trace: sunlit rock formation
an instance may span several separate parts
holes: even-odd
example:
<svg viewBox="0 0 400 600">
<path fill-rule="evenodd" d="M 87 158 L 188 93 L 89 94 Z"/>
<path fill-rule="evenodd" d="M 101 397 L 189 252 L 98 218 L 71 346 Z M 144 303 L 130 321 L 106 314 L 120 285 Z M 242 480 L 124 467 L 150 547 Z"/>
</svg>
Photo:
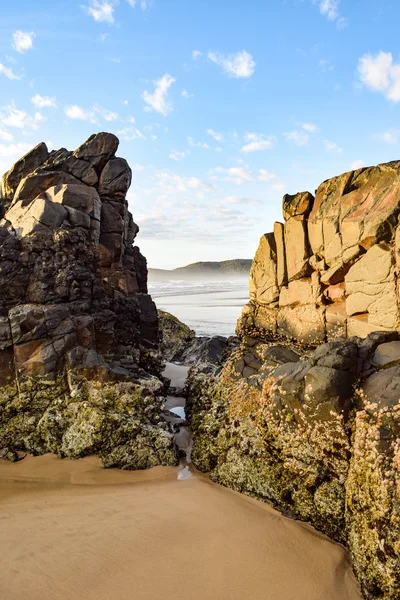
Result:
<svg viewBox="0 0 400 600">
<path fill-rule="evenodd" d="M 400 162 L 395 162 L 338 176 L 320 185 L 315 198 L 309 192 L 283 197 L 284 225 L 276 223 L 273 232 L 262 236 L 250 273 L 250 300 L 237 324 L 241 345 L 233 351 L 222 370 L 211 375 L 198 368 L 190 371 L 187 387 L 187 410 L 194 436 L 192 459 L 198 469 L 210 472 L 212 480 L 275 505 L 285 513 L 313 524 L 316 528 L 349 547 L 364 596 L 369 600 L 398 600 L 400 596 L 400 355 L 398 269 L 399 260 Z"/>
<path fill-rule="evenodd" d="M 160 415 L 162 402 L 163 384 L 160 380 L 159 330 L 156 307 L 147 292 L 147 268 L 145 259 L 134 242 L 138 229 L 128 209 L 126 194 L 131 182 L 131 170 L 126 160 L 115 156 L 119 141 L 112 133 L 100 133 L 92 136 L 73 153 L 65 149 L 49 152 L 45 144 L 40 144 L 19 161 L 3 176 L 0 206 L 0 379 L 0 455 L 16 460 L 19 450 L 36 454 L 51 452 L 74 458 L 90 454 L 100 454 L 104 465 L 125 468 L 144 468 L 160 464 L 176 464 L 176 453 L 172 436 Z"/>
</svg>

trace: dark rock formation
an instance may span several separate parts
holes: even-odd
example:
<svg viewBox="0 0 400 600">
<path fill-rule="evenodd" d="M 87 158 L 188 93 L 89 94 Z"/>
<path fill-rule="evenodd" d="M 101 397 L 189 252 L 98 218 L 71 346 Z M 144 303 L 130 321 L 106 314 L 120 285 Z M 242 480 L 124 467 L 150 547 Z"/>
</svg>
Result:
<svg viewBox="0 0 400 600">
<path fill-rule="evenodd" d="M 160 415 L 163 401 L 163 384 L 159 378 L 161 368 L 158 321 L 156 307 L 147 292 L 147 265 L 138 248 L 133 245 L 138 229 L 129 211 L 125 196 L 131 181 L 131 170 L 124 159 L 115 158 L 119 140 L 112 134 L 100 133 L 91 137 L 73 153 L 63 149 L 49 153 L 44 143 L 40 144 L 14 165 L 2 178 L 3 218 L 0 222 L 0 424 L 0 453 L 14 459 L 20 450 L 37 454 L 52 452 L 75 458 L 90 454 L 100 454 L 105 465 L 131 469 L 176 463 L 176 452 L 171 434 Z"/>
<path fill-rule="evenodd" d="M 399 264 L 400 229 L 397 224 L 400 211 L 400 162 L 392 162 L 374 167 L 360 169 L 326 181 L 317 189 L 315 199 L 308 191 L 283 198 L 284 225 L 276 222 L 273 232 L 263 236 L 254 259 L 250 275 L 250 302 L 244 311 L 238 327 L 241 332 L 255 335 L 290 338 L 313 345 L 343 336 L 365 337 L 373 331 L 400 329 L 399 307 L 400 301 L 397 280 Z"/>
</svg>

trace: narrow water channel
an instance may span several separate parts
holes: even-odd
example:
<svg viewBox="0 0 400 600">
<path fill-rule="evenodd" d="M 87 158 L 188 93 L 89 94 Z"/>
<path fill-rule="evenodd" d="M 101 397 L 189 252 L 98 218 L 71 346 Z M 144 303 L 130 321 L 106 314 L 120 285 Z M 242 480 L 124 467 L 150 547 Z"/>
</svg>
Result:
<svg viewBox="0 0 400 600">
<path fill-rule="evenodd" d="M 170 389 L 170 395 L 168 395 L 165 403 L 163 415 L 166 421 L 171 424 L 174 432 L 175 442 L 179 450 L 181 457 L 180 462 L 181 468 L 177 475 L 179 480 L 190 478 L 192 476 L 190 471 L 191 455 L 193 443 L 192 438 L 192 434 L 187 424 L 185 411 L 186 401 L 183 392 L 189 368 L 187 366 L 171 363 L 167 363 L 162 375 L 171 380 Z"/>
</svg>

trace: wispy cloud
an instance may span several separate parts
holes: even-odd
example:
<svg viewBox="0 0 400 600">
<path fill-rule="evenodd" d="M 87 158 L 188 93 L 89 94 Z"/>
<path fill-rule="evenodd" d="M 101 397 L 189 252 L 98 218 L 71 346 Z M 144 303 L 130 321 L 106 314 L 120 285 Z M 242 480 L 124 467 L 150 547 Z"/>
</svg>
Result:
<svg viewBox="0 0 400 600">
<path fill-rule="evenodd" d="M 275 180 L 277 176 L 275 173 L 266 171 L 265 169 L 260 169 L 258 172 L 258 180 L 261 181 L 267 182 Z"/>
<path fill-rule="evenodd" d="M 195 94 L 191 94 L 185 89 L 183 89 L 181 93 L 181 96 L 185 98 L 185 99 L 189 99 L 195 96 L 193 95 Z"/>
<path fill-rule="evenodd" d="M 314 4 L 318 6 L 320 13 L 331 21 L 335 21 L 338 29 L 343 29 L 349 26 L 349 22 L 348 18 L 340 16 L 340 0 L 313 0 Z"/>
<path fill-rule="evenodd" d="M 189 147 L 197 147 L 201 148 L 208 149 L 210 148 L 208 144 L 205 142 L 199 142 L 195 141 L 192 137 L 188 137 L 188 141 Z"/>
<path fill-rule="evenodd" d="M 379 139 L 384 142 L 390 144 L 394 144 L 398 143 L 400 136 L 400 130 L 396 129 L 392 129 L 384 132 L 378 135 L 378 139 Z"/>
<path fill-rule="evenodd" d="M 6 77 L 11 80 L 18 80 L 22 79 L 22 75 L 16 75 L 11 67 L 6 67 L 4 64 L 0 63 L 0 74 L 4 75 Z"/>
<path fill-rule="evenodd" d="M 223 70 L 229 75 L 236 78 L 250 78 L 254 73 L 256 64 L 251 54 L 244 50 L 235 54 L 228 55 L 211 52 L 208 53 L 208 59 L 212 62 L 222 67 Z"/>
<path fill-rule="evenodd" d="M 117 131 L 117 135 L 122 139 L 126 141 L 132 141 L 138 139 L 145 140 L 147 139 L 145 135 L 137 128 L 133 127 L 128 127 Z"/>
<path fill-rule="evenodd" d="M 222 133 L 217 132 L 212 129 L 207 129 L 207 134 L 213 138 L 216 141 L 220 142 L 224 140 L 224 137 Z"/>
<path fill-rule="evenodd" d="M 325 149 L 327 152 L 331 152 L 342 153 L 343 149 L 344 148 L 339 147 L 336 143 L 328 140 L 324 140 L 324 145 Z"/>
<path fill-rule="evenodd" d="M 12 45 L 15 50 L 20 53 L 24 53 L 33 48 L 33 40 L 36 35 L 34 32 L 25 32 L 18 30 L 13 34 L 12 39 Z"/>
<path fill-rule="evenodd" d="M 195 61 L 196 60 L 201 56 L 202 56 L 202 52 L 198 50 L 193 50 L 192 53 L 192 57 Z"/>
<path fill-rule="evenodd" d="M 304 131 L 296 130 L 292 130 L 294 131 L 286 132 L 285 131 L 284 136 L 287 142 L 292 143 L 297 146 L 305 146 L 308 144 L 309 140 L 309 134 Z"/>
<path fill-rule="evenodd" d="M 361 168 L 365 166 L 365 162 L 362 160 L 357 160 L 350 164 L 350 169 L 352 170 L 356 170 Z"/>
<path fill-rule="evenodd" d="M 318 128 L 315 124 L 311 123 L 303 123 L 302 126 L 303 129 L 310 133 L 314 133 L 319 130 L 318 129 Z"/>
<path fill-rule="evenodd" d="M 56 107 L 56 99 L 55 97 L 43 96 L 37 94 L 31 98 L 31 102 L 38 108 L 55 107 Z"/>
<path fill-rule="evenodd" d="M 381 51 L 375 55 L 367 54 L 359 59 L 358 67 L 358 71 L 361 82 L 370 90 L 383 93 L 387 99 L 396 103 L 400 101 L 400 62 L 395 62 L 391 53 Z"/>
<path fill-rule="evenodd" d="M 46 121 L 46 118 L 39 112 L 37 112 L 32 116 L 25 112 L 17 108 L 14 102 L 12 102 L 8 105 L 0 108 L 0 116 L 1 124 L 6 127 L 15 128 L 25 130 L 33 129 L 35 130 L 39 128 L 40 124 Z"/>
<path fill-rule="evenodd" d="M 110 0 L 90 0 L 89 6 L 83 7 L 88 15 L 93 17 L 96 22 L 105 22 L 109 24 L 114 24 L 115 22 L 114 12 L 115 8 L 115 2 Z"/>
<path fill-rule="evenodd" d="M 73 120 L 77 120 L 88 121 L 92 123 L 98 123 L 98 116 L 108 122 L 116 121 L 119 117 L 118 113 L 108 110 L 99 105 L 95 105 L 88 109 L 86 109 L 76 104 L 72 104 L 65 108 L 65 113 L 67 117 Z"/>
<path fill-rule="evenodd" d="M 262 134 L 254 133 L 247 133 L 244 137 L 244 139 L 247 143 L 241 148 L 241 152 L 245 153 L 249 153 L 257 151 L 262 151 L 267 150 L 273 148 L 274 144 L 275 138 L 271 136 L 268 137 Z"/>
<path fill-rule="evenodd" d="M 169 89 L 176 80 L 177 79 L 166 73 L 163 77 L 153 82 L 155 87 L 153 94 L 148 91 L 143 92 L 142 97 L 146 104 L 145 110 L 150 111 L 154 110 L 165 116 L 167 116 L 173 109 L 172 103 L 168 102 L 167 96 Z"/>
<path fill-rule="evenodd" d="M 169 158 L 173 160 L 178 161 L 182 160 L 185 156 L 186 155 L 185 151 L 175 151 L 177 150 L 173 151 L 169 154 Z"/>
</svg>

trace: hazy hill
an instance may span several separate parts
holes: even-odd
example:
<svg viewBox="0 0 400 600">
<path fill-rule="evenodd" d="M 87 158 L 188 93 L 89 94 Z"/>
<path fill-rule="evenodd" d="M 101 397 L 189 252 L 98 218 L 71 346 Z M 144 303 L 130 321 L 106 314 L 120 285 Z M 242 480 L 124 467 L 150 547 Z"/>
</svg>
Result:
<svg viewBox="0 0 400 600">
<path fill-rule="evenodd" d="M 252 259 L 234 259 L 225 261 L 209 262 L 201 261 L 171 270 L 155 269 L 149 268 L 149 280 L 157 281 L 168 279 L 187 279 L 210 278 L 220 278 L 247 277 L 252 263 Z"/>
</svg>

